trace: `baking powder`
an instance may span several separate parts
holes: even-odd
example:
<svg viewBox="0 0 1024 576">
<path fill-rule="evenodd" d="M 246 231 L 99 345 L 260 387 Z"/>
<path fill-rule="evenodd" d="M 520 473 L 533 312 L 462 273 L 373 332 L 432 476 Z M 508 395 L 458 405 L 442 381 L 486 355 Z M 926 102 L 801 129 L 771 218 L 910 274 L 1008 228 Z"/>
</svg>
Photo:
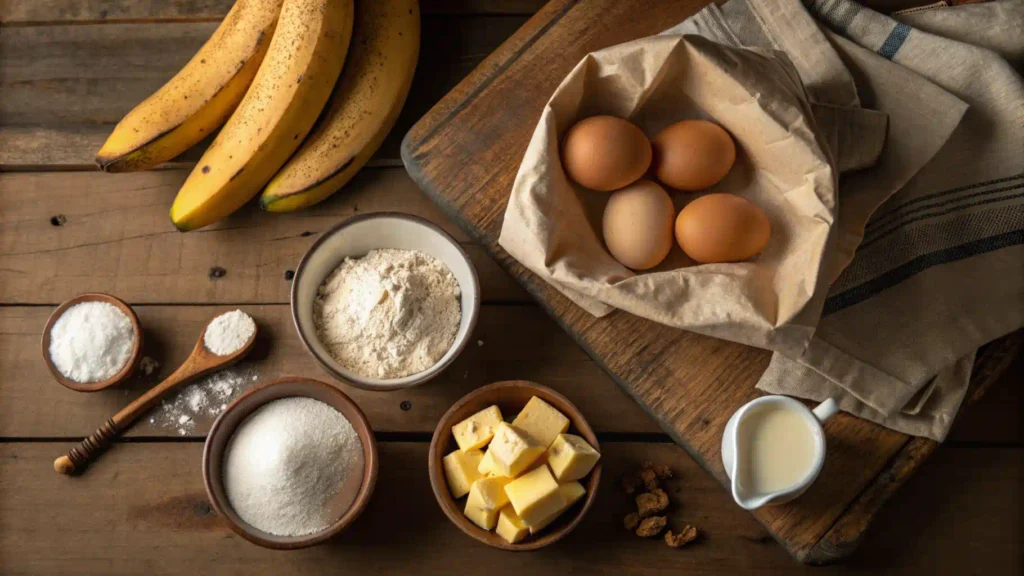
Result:
<svg viewBox="0 0 1024 576">
<path fill-rule="evenodd" d="M 256 329 L 255 321 L 247 314 L 238 309 L 218 316 L 208 325 L 204 335 L 204 345 L 210 351 L 219 356 L 231 355 L 241 349 L 252 337 Z"/>
<path fill-rule="evenodd" d="M 77 304 L 64 311 L 51 328 L 50 335 L 49 355 L 54 365 L 62 375 L 76 382 L 98 382 L 112 377 L 122 369 L 130 358 L 134 346 L 135 336 L 133 325 L 128 316 L 117 307 L 107 302 L 90 301 Z"/>
<path fill-rule="evenodd" d="M 452 346 L 461 320 L 460 287 L 452 272 L 440 261 L 419 251 L 382 249 L 372 251 L 360 259 L 347 258 L 325 281 L 314 304 L 314 320 L 319 338 L 336 361 L 359 375 L 383 379 L 398 378 L 425 371 L 437 363 Z"/>
</svg>

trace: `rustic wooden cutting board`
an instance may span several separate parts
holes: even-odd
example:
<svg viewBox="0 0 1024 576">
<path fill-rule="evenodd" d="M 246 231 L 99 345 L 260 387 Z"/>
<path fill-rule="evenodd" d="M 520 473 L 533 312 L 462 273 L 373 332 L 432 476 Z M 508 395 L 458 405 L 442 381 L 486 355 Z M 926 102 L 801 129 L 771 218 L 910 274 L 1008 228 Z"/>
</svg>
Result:
<svg viewBox="0 0 1024 576">
<path fill-rule="evenodd" d="M 409 172 L 425 192 L 505 267 L 612 377 L 657 420 L 659 424 L 720 482 L 727 483 L 719 452 L 721 435 L 728 417 L 743 404 L 759 395 L 753 386 L 769 361 L 768 352 L 663 326 L 621 312 L 599 319 L 592 317 L 519 265 L 497 243 L 508 195 L 535 124 L 548 97 L 571 68 L 588 52 L 657 32 L 684 19 L 706 4 L 701 0 L 593 0 L 585 2 L 554 0 L 541 10 L 413 127 L 403 142 L 402 157 Z M 825 467 L 813 488 L 793 503 L 755 511 L 754 515 L 798 561 L 825 564 L 851 553 L 880 505 L 910 476 L 937 445 L 932 441 L 909 437 L 842 413 L 826 425 L 829 452 Z M 1021 349 L 1021 332 L 988 346 L 978 357 L 971 396 L 976 399 Z M 890 9 L 894 2 L 877 2 Z"/>
</svg>

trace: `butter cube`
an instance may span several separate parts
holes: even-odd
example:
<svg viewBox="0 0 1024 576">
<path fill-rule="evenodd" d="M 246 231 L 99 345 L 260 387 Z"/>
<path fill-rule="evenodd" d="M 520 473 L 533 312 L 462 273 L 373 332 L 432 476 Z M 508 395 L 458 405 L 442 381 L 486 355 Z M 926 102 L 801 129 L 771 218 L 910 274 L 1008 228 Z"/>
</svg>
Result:
<svg viewBox="0 0 1024 576">
<path fill-rule="evenodd" d="M 495 528 L 498 520 L 499 510 L 487 510 L 468 505 L 468 502 L 463 514 L 481 528 L 489 531 Z"/>
<path fill-rule="evenodd" d="M 558 435 L 567 431 L 571 422 L 561 413 L 539 397 L 533 396 L 512 423 L 513 426 L 525 432 L 528 437 L 532 439 L 534 443 L 542 446 L 546 449 L 550 446 Z"/>
<path fill-rule="evenodd" d="M 562 483 L 582 479 L 593 469 L 600 457 L 599 453 L 582 438 L 571 434 L 559 434 L 547 452 L 547 462 L 557 480 Z"/>
<path fill-rule="evenodd" d="M 558 484 L 546 466 L 540 466 L 507 484 L 505 490 L 510 502 L 518 516 L 527 527 L 539 526 L 541 522 L 564 508 L 565 501 Z"/>
<path fill-rule="evenodd" d="M 496 527 L 496 533 L 507 541 L 512 544 L 522 541 L 530 532 L 528 527 L 522 523 L 521 519 L 515 512 L 513 506 L 509 505 L 500 510 Z"/>
<path fill-rule="evenodd" d="M 514 478 L 524 471 L 544 453 L 545 447 L 538 445 L 530 440 L 521 430 L 502 422 L 498 427 L 487 451 L 491 456 L 492 464 L 498 475 Z"/>
<path fill-rule="evenodd" d="M 558 490 L 563 499 L 563 505 L 548 516 L 542 519 L 534 526 L 529 527 L 530 533 L 534 534 L 543 529 L 560 516 L 576 502 L 585 495 L 586 491 L 584 487 L 578 482 L 573 481 L 565 483 L 559 485 Z"/>
<path fill-rule="evenodd" d="M 505 492 L 504 487 L 513 479 L 505 477 L 494 476 L 481 478 L 477 480 L 472 484 L 467 502 L 467 507 L 473 507 L 485 510 L 495 510 L 500 509 L 510 502 Z"/>
<path fill-rule="evenodd" d="M 495 464 L 493 454 L 489 448 L 485 453 L 478 467 L 478 472 L 484 476 L 503 476 L 502 472 L 497 467 L 496 462 Z"/>
<path fill-rule="evenodd" d="M 473 483 L 482 476 L 478 470 L 480 463 L 483 459 L 483 453 L 479 450 L 464 452 L 457 449 L 443 458 L 443 465 L 447 482 L 453 498 L 460 498 L 469 492 Z"/>
<path fill-rule="evenodd" d="M 453 426 L 452 431 L 456 441 L 462 451 L 472 450 L 481 448 L 490 442 L 498 426 L 503 420 L 499 407 L 495 405 L 482 410 Z"/>
</svg>

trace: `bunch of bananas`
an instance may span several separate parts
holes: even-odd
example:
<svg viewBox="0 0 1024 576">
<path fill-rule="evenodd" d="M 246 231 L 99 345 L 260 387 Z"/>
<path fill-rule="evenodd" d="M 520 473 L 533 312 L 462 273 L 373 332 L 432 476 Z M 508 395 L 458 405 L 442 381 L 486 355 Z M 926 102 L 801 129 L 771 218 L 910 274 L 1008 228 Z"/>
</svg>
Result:
<svg viewBox="0 0 1024 576">
<path fill-rule="evenodd" d="M 238 0 L 213 35 L 177 75 L 128 114 L 115 128 L 95 159 L 105 172 L 143 171 L 175 157 L 223 126 L 180 190 L 171 208 L 171 220 L 182 231 L 200 228 L 224 218 L 261 192 L 260 205 L 271 212 L 290 212 L 320 202 L 345 185 L 365 165 L 393 126 L 408 94 L 418 58 L 420 39 L 418 0 Z"/>
</svg>

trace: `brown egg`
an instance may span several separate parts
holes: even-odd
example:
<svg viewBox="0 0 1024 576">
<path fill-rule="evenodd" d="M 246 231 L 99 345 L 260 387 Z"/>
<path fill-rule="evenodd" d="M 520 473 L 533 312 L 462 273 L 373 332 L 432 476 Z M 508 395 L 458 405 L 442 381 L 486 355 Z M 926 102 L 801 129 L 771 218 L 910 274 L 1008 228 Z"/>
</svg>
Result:
<svg viewBox="0 0 1024 576">
<path fill-rule="evenodd" d="M 761 208 L 749 200 L 732 194 L 717 193 L 703 196 L 687 204 L 679 214 L 675 223 L 675 236 L 679 245 L 688 256 L 701 263 L 736 262 L 748 259 L 761 251 L 768 242 L 770 235 L 770 224 L 767 216 Z"/>
<path fill-rule="evenodd" d="M 674 209 L 671 199 L 661 186 L 649 180 L 641 180 L 611 194 L 603 215 L 603 231 L 605 242 L 612 256 L 623 265 L 635 270 L 645 270 L 656 266 L 663 261 L 671 249 L 673 236 L 672 229 Z"/>
<path fill-rule="evenodd" d="M 612 191 L 623 187 L 641 178 L 650 166 L 652 155 L 651 145 L 645 134 L 635 125 L 627 121 L 613 116 L 603 115 L 586 118 L 574 125 L 567 133 L 562 146 L 563 166 L 571 179 L 582 186 L 599 191 Z"/>
<path fill-rule="evenodd" d="M 686 191 L 695 191 L 705 189 L 715 184 L 725 177 L 735 161 L 736 151 L 733 139 L 725 129 L 714 123 L 703 120 L 685 120 L 669 126 L 660 131 L 652 141 L 654 153 L 654 170 L 657 178 L 663 183 L 673 188 Z"/>
</svg>

